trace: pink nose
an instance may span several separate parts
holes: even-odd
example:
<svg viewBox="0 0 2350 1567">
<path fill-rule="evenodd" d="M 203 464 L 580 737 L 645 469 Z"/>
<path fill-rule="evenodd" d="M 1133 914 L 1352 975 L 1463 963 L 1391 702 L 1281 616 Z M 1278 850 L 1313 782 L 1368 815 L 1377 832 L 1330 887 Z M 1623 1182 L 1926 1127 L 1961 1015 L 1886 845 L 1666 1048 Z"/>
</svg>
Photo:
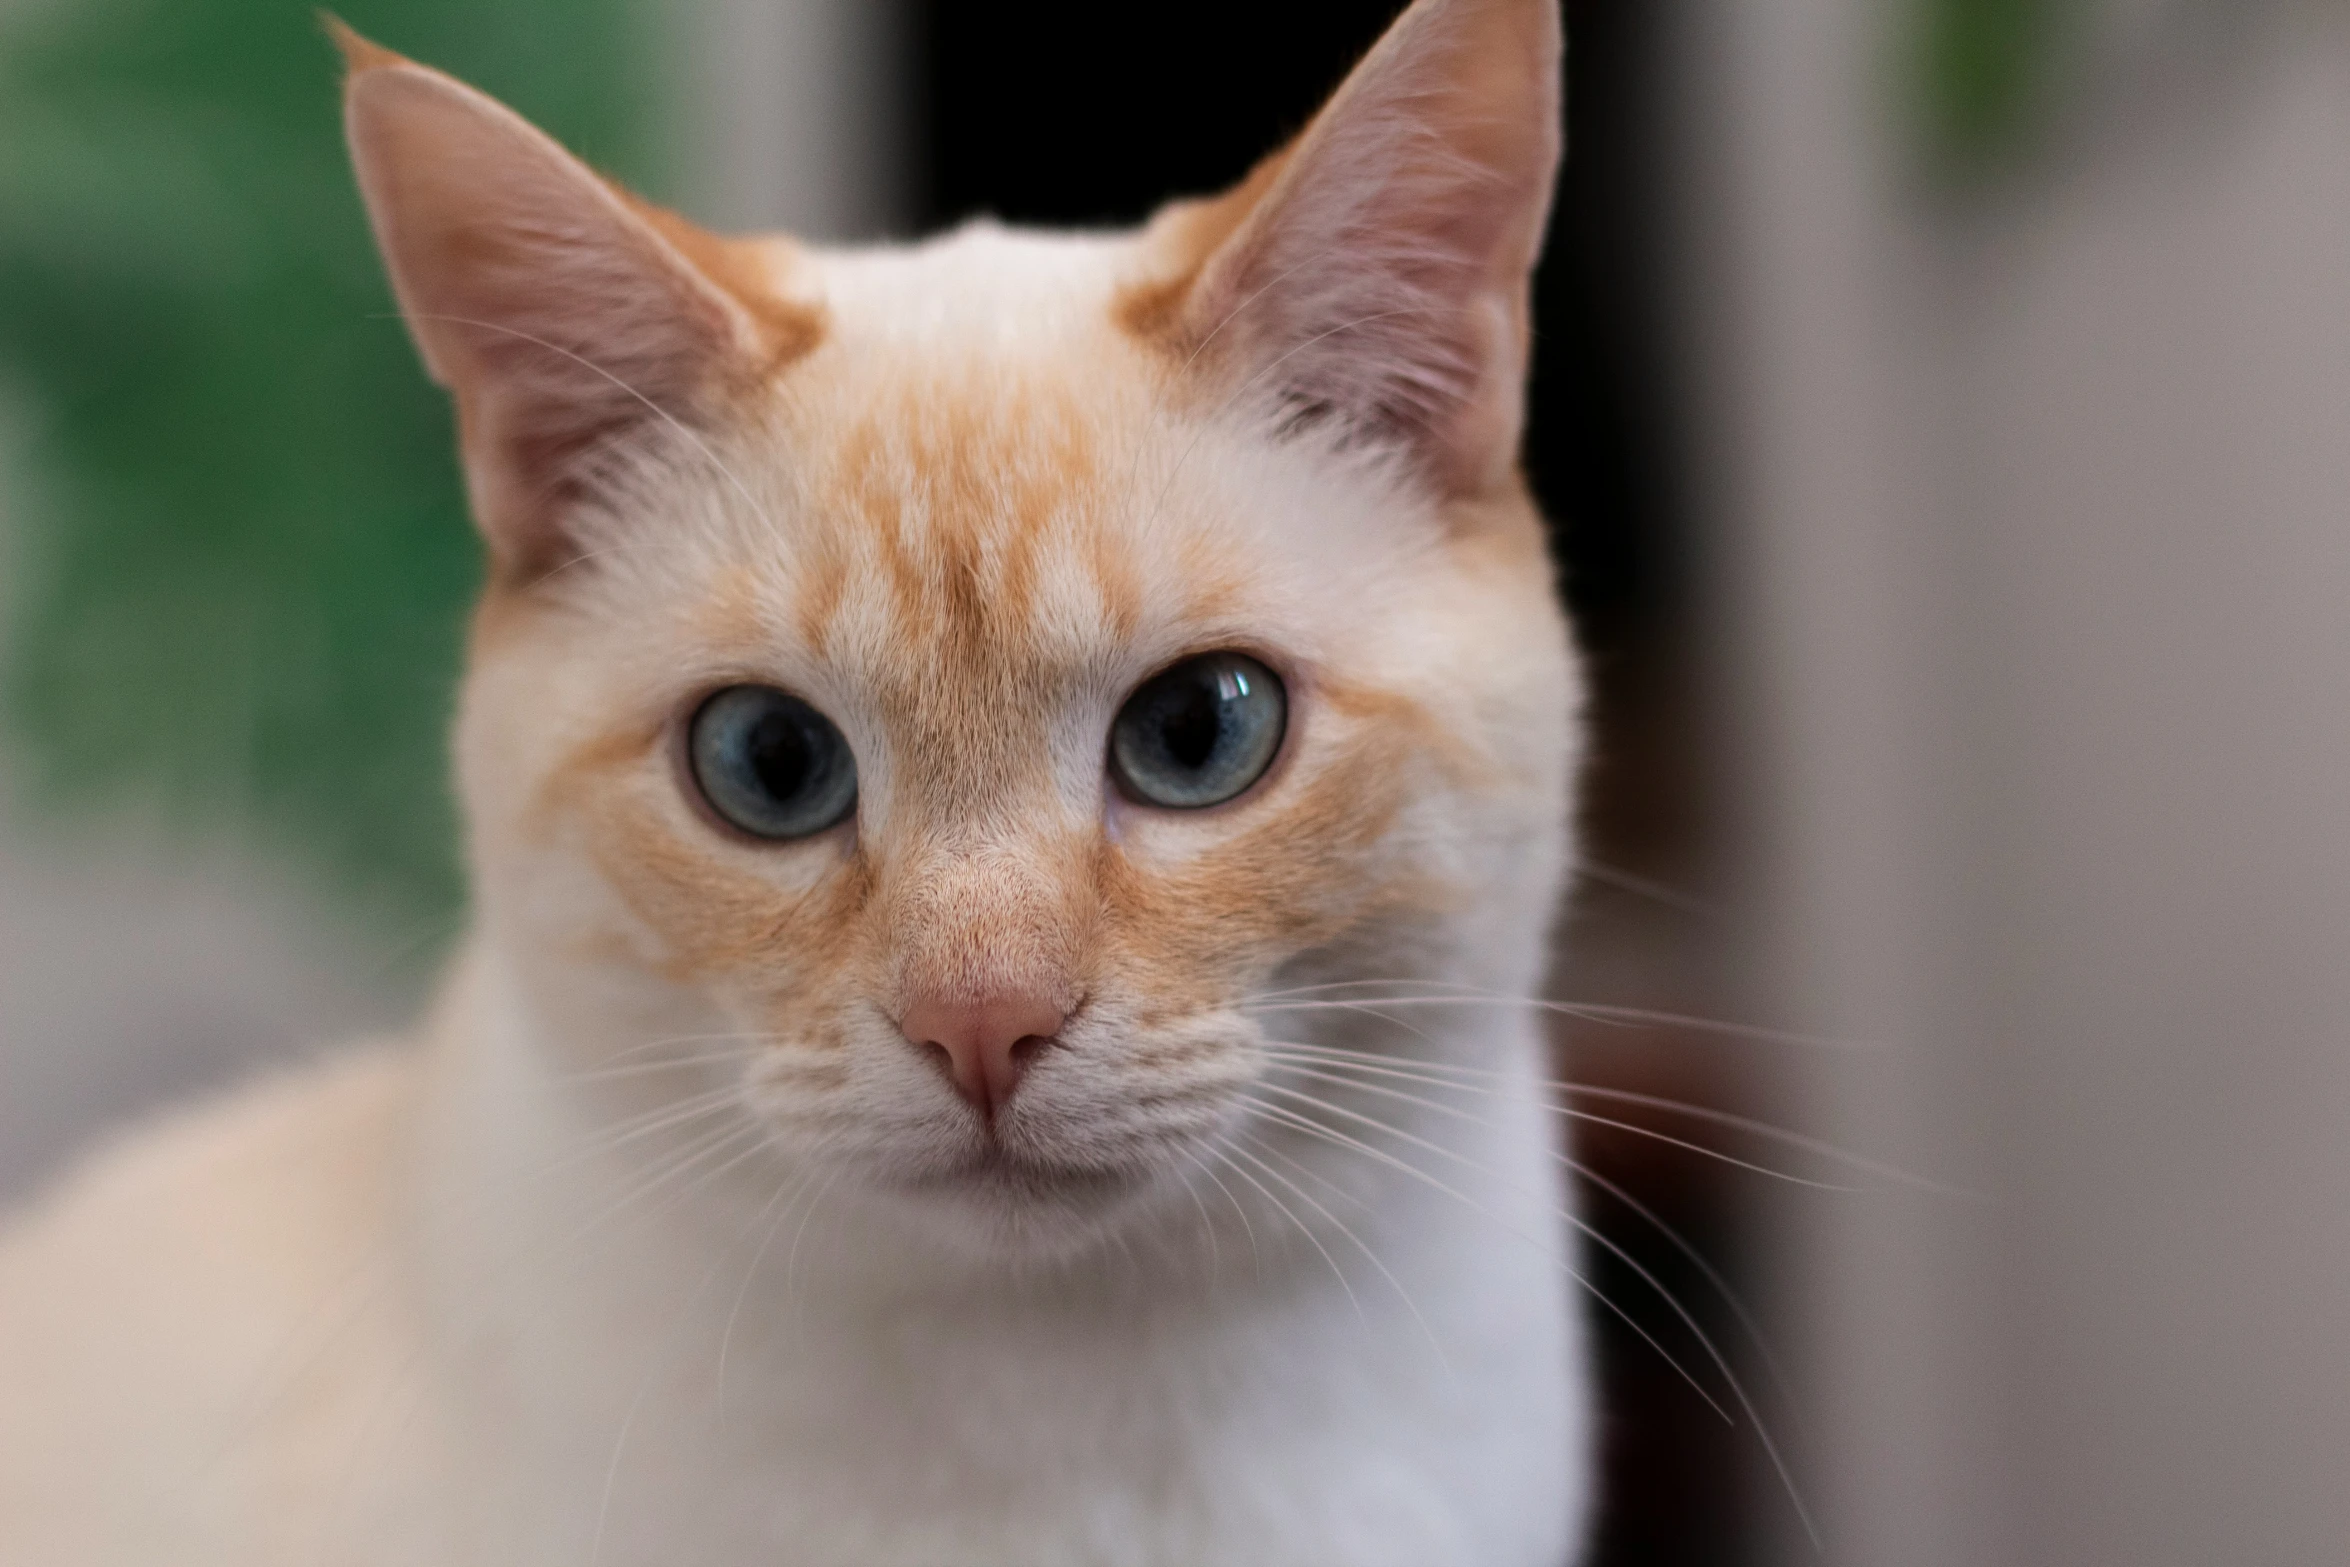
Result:
<svg viewBox="0 0 2350 1567">
<path fill-rule="evenodd" d="M 1008 996 L 972 1002 L 922 998 L 909 1007 L 900 1022 L 903 1035 L 918 1048 L 938 1051 L 959 1093 L 990 1120 L 1012 1094 L 1029 1061 L 1047 1045 L 1063 1026 L 1066 1016 L 1054 1005 L 1033 997 Z"/>
</svg>

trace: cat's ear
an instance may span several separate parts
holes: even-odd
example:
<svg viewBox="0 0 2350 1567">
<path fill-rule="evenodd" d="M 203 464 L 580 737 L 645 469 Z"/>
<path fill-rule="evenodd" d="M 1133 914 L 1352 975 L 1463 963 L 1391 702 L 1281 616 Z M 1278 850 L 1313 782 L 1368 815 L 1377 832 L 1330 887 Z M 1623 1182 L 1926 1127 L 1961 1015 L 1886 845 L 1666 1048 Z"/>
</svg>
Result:
<svg viewBox="0 0 2350 1567">
<path fill-rule="evenodd" d="M 469 499 L 501 572 L 528 580 L 569 558 L 564 519 L 613 458 L 653 424 L 693 425 L 812 341 L 820 328 L 812 310 L 783 305 L 757 276 L 760 264 L 742 249 L 621 192 L 503 105 L 445 75 L 409 61 L 329 23 L 347 59 L 346 128 L 360 188 L 399 302 L 430 373 L 456 395 Z"/>
<path fill-rule="evenodd" d="M 1128 318 L 1234 392 L 1262 392 L 1288 422 L 1338 420 L 1342 438 L 1404 448 L 1444 493 L 1477 495 L 1509 480 L 1515 468 L 1529 346 L 1529 281 L 1541 244 L 1561 146 L 1561 31 L 1557 0 L 1419 0 L 1399 18 L 1302 134 L 1223 199 L 1170 209 L 1145 237 L 1174 281 L 1135 293 Z"/>
</svg>

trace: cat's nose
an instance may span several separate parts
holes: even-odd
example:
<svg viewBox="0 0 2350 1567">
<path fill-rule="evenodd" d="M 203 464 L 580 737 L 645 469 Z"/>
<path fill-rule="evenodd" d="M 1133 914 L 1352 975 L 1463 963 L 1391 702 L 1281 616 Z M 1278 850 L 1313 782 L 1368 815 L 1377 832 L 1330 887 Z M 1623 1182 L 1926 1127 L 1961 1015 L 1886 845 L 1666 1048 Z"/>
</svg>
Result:
<svg viewBox="0 0 2350 1567">
<path fill-rule="evenodd" d="M 1010 1097 L 1030 1061 L 1049 1044 L 1065 1023 L 1065 1014 L 1055 1005 L 1035 997 L 1003 996 L 974 1001 L 921 998 L 906 1010 L 899 1024 L 905 1037 L 919 1049 L 937 1052 L 960 1094 L 990 1120 Z"/>
</svg>

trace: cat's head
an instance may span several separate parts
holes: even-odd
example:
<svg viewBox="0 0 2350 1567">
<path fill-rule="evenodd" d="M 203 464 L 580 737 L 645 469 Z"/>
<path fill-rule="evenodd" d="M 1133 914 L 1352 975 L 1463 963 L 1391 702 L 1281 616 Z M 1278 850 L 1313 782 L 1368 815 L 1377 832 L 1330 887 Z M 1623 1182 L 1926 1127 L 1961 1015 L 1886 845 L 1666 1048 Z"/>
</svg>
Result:
<svg viewBox="0 0 2350 1567">
<path fill-rule="evenodd" d="M 1517 471 L 1530 280 L 1558 155 L 1556 0 L 1420 0 L 1298 139 L 1222 199 L 1175 204 L 1137 234 L 1028 235 L 980 223 L 910 249 L 834 250 L 713 236 L 612 188 L 502 106 L 439 74 L 350 39 L 349 130 L 368 208 L 426 364 L 457 396 L 468 490 L 493 559 L 459 725 L 459 766 L 484 933 L 556 1043 L 583 1065 L 661 1040 L 717 1040 L 753 1110 L 791 1153 L 991 1236 L 1046 1235 L 1170 1189 L 1262 1109 L 1267 992 L 1323 982 L 1416 975 L 1517 991 L 1534 984 L 1562 853 L 1575 685 L 1539 522 Z"/>
</svg>

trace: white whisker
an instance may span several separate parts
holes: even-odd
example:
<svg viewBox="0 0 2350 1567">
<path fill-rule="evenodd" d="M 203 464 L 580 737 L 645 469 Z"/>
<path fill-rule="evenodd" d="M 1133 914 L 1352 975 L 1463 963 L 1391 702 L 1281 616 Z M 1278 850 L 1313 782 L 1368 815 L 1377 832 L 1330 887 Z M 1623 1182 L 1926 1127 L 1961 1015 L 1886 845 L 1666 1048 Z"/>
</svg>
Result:
<svg viewBox="0 0 2350 1567">
<path fill-rule="evenodd" d="M 565 1082 L 583 1083 L 624 1080 L 695 1068 L 705 1068 L 750 1060 L 754 1051 L 739 1047 L 675 1056 L 659 1060 L 586 1070 L 566 1075 Z"/>
<path fill-rule="evenodd" d="M 764 1128 L 748 1124 L 729 1128 L 721 1127 L 644 1174 L 632 1185 L 557 1244 L 564 1249 L 584 1239 L 614 1217 L 662 1189 L 720 1151 L 729 1150 L 742 1139 L 751 1138 L 755 1145 L 766 1137 Z"/>
<path fill-rule="evenodd" d="M 1366 1330 L 1370 1328 L 1369 1319 L 1345 1274 L 1311 1228 L 1259 1181 L 1231 1159 L 1231 1155 L 1240 1150 L 1229 1148 L 1218 1151 L 1218 1156 L 1230 1170 L 1258 1191 L 1273 1208 L 1295 1225 L 1327 1263 Z"/>
<path fill-rule="evenodd" d="M 1721 912 L 1711 905 L 1663 882 L 1579 856 L 1570 868 L 1571 873 L 1597 883 L 1644 898 L 1681 913 L 1704 919 L 1720 919 Z"/>
<path fill-rule="evenodd" d="M 1718 1345 L 1681 1301 L 1623 1247 L 1565 1207 L 1554 1205 L 1555 1214 L 1618 1260 L 1659 1295 L 1693 1335 L 1725 1379 L 1773 1465 L 1801 1522 L 1817 1547 L 1820 1537 L 1793 1476 L 1755 1403 Z M 1483 1173 L 1493 1173 L 1474 1160 L 1373 1118 L 1302 1092 L 1263 1083 L 1264 1088 L 1359 1123 Z M 1661 1344 L 1596 1289 L 1591 1292 L 1662 1354 Z M 1699 1394 L 1728 1420 L 1728 1414 L 1699 1387 Z M 1694 1379 L 1667 1354 L 1667 1361 L 1695 1386 Z M 1424 1175 L 1404 1161 L 1396 1160 L 1397 1167 Z M 1319 1126 L 1307 1117 L 1292 1115 L 1295 1121 Z"/>
<path fill-rule="evenodd" d="M 1946 1197 L 1976 1200 L 1978 1195 L 1858 1154 L 1819 1139 L 1748 1117 L 1661 1096 L 1567 1080 L 1549 1080 L 1541 1086 L 1546 1093 L 1637 1105 L 1718 1125 L 1796 1149 L 1899 1184 Z M 1280 1048 L 1308 1053 L 1333 1061 L 1389 1067 L 1400 1061 L 1396 1056 L 1288 1041 Z M 1518 1080 L 1506 1073 L 1413 1060 L 1408 1069 L 1460 1079 L 1464 1090 L 1480 1082 L 1508 1084 Z"/>
<path fill-rule="evenodd" d="M 1194 1154 L 1192 1158 L 1200 1170 L 1218 1188 L 1236 1213 L 1249 1244 L 1253 1271 L 1260 1285 L 1263 1280 L 1263 1258 L 1245 1207 L 1204 1158 Z"/>
<path fill-rule="evenodd" d="M 1387 1015 L 1390 1008 L 1441 1006 L 1483 1006 L 1516 1007 L 1619 1028 L 1652 1026 L 1749 1041 L 1847 1052 L 1880 1050 L 1874 1044 L 1740 1024 L 1690 1014 L 1612 1004 L 1568 1002 L 1485 993 L 1390 996 L 1370 999 L 1249 1000 L 1237 1009 L 1250 1014 L 1280 1012 L 1345 1011 L 1376 1017 L 1403 1027 L 1402 1020 Z"/>
<path fill-rule="evenodd" d="M 1451 1185 L 1392 1154 L 1286 1108 L 1250 1098 L 1250 1102 L 1260 1111 L 1282 1124 L 1363 1155 L 1411 1177 L 1466 1206 L 1512 1236 L 1532 1246 L 1647 1343 L 1725 1423 L 1734 1423 L 1733 1417 L 1653 1334 L 1553 1249 L 1521 1231 L 1466 1194 Z M 1560 1216 L 1575 1224 L 1573 1217 L 1561 1211 Z M 1371 1123 L 1383 1130 L 1394 1131 L 1380 1123 Z"/>
<path fill-rule="evenodd" d="M 648 1053 L 684 1045 L 723 1042 L 736 1042 L 748 1045 L 768 1040 L 772 1037 L 764 1031 L 723 1031 L 667 1036 L 638 1042 L 600 1057 L 596 1066 L 607 1066 Z"/>
<path fill-rule="evenodd" d="M 1185 1192 L 1191 1201 L 1200 1221 L 1207 1257 L 1208 1275 L 1212 1288 L 1222 1277 L 1220 1246 L 1216 1226 L 1208 1212 L 1204 1198 L 1193 1183 L 1187 1180 L 1182 1183 Z M 1201 1163 L 1195 1155 L 1187 1155 L 1195 1165 Z"/>
<path fill-rule="evenodd" d="M 1426 1321 L 1416 1301 L 1379 1256 L 1355 1231 L 1340 1220 L 1322 1203 L 1292 1181 L 1266 1165 L 1262 1156 L 1276 1159 L 1301 1173 L 1313 1173 L 1269 1146 L 1251 1142 L 1256 1152 L 1236 1146 L 1233 1151 L 1251 1162 L 1296 1195 L 1326 1219 L 1361 1253 L 1392 1287 L 1428 1341 L 1449 1381 L 1457 1379 L 1440 1340 Z"/>
<path fill-rule="evenodd" d="M 1789 1383 L 1758 1322 L 1725 1278 L 1693 1243 L 1620 1185 L 1587 1164 L 1567 1158 L 1566 1163 L 1574 1173 L 1643 1220 L 1693 1265 L 1728 1309 L 1761 1359 L 1783 1405 L 1792 1410 L 1796 1405 Z"/>
<path fill-rule="evenodd" d="M 838 1178 L 838 1169 L 830 1173 L 816 1190 L 802 1216 L 787 1252 L 784 1283 L 784 1297 L 787 1309 L 796 1311 L 797 1299 L 797 1267 L 801 1244 L 816 1212 Z"/>
<path fill-rule="evenodd" d="M 1713 1266 L 1686 1238 L 1623 1188 L 1592 1167 L 1562 1152 L 1552 1157 L 1644 1220 L 1694 1265 L 1730 1311 L 1765 1363 L 1766 1369 L 1784 1398 L 1786 1379 L 1750 1311 Z M 1352 1079 L 1337 1072 L 1324 1072 L 1290 1065 L 1287 1069 L 1296 1075 L 1393 1098 L 1442 1114 L 1491 1128 L 1492 1122 L 1436 1101 Z M 1801 1185 L 1848 1192 L 1856 1188 L 1811 1181 L 1740 1160 L 1632 1124 L 1569 1111 L 1579 1119 L 1655 1137 L 1664 1142 L 1721 1159 L 1729 1163 Z M 1497 1091 L 1486 1086 L 1447 1083 L 1404 1072 L 1350 1063 L 1327 1063 L 1348 1072 L 1372 1072 L 1454 1089 L 1488 1093 Z M 1278 1059 L 1281 1052 L 1267 1051 Z"/>
<path fill-rule="evenodd" d="M 726 1376 L 732 1339 L 740 1316 L 764 1259 L 784 1220 L 790 1215 L 790 1204 L 782 1202 L 787 1192 L 796 1195 L 807 1188 L 807 1177 L 787 1175 L 778 1185 L 775 1193 L 751 1223 L 755 1226 L 773 1210 L 773 1219 L 768 1222 L 737 1291 L 724 1324 L 714 1374 L 714 1404 L 717 1420 L 724 1421 Z"/>
<path fill-rule="evenodd" d="M 628 1442 L 643 1405 L 662 1371 L 674 1357 L 680 1337 L 691 1321 L 693 1312 L 722 1270 L 727 1256 L 723 1251 L 713 1261 L 663 1337 L 635 1391 L 616 1436 L 604 1477 L 589 1561 L 591 1567 L 600 1562 L 616 1481 Z M 765 1132 L 753 1127 L 759 1138 L 750 1148 L 694 1181 L 687 1191 L 706 1186 L 756 1152 L 764 1144 Z"/>
<path fill-rule="evenodd" d="M 1381 1068 L 1360 1063 L 1326 1061 L 1317 1056 L 1293 1053 L 1286 1047 L 1268 1047 L 1261 1052 L 1292 1075 L 1332 1083 L 1423 1107 L 1435 1113 L 1489 1127 L 1494 1123 L 1455 1107 L 1342 1074 L 1369 1074 L 1425 1084 L 1454 1091 L 1499 1095 L 1502 1085 L 1450 1082 L 1398 1069 Z M 1848 1193 L 1861 1188 L 1809 1178 L 1736 1157 L 1716 1149 L 1633 1123 L 1566 1106 L 1548 1105 L 1547 1109 L 1568 1119 L 1623 1131 L 1783 1182 L 1812 1189 Z M 1536 1092 L 1559 1091 L 1560 1085 L 1539 1085 Z M 1317 1063 L 1310 1067 L 1299 1063 L 1307 1061 Z"/>
</svg>

